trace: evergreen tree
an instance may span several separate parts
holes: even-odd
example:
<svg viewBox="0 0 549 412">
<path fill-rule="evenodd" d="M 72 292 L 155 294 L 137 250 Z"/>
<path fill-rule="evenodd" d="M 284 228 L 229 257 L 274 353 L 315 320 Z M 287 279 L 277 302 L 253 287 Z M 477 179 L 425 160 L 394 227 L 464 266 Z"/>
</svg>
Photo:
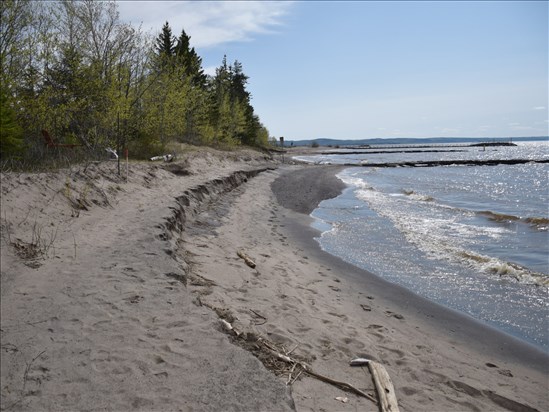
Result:
<svg viewBox="0 0 549 412">
<path fill-rule="evenodd" d="M 162 28 L 162 30 L 158 36 L 155 43 L 155 50 L 159 65 L 162 69 L 166 67 L 171 61 L 175 53 L 175 40 L 168 22 L 166 22 Z"/>
<path fill-rule="evenodd" d="M 231 96 L 233 100 L 239 100 L 244 103 L 248 104 L 250 99 L 250 93 L 246 89 L 246 85 L 249 78 L 243 72 L 242 64 L 236 60 L 231 67 Z"/>
<path fill-rule="evenodd" d="M 174 53 L 178 65 L 182 65 L 186 76 L 190 78 L 193 85 L 201 87 L 204 87 L 206 83 L 206 76 L 203 71 L 202 66 L 202 60 L 195 51 L 194 47 L 190 48 L 190 35 L 189 37 L 183 29 L 174 48 Z"/>
</svg>

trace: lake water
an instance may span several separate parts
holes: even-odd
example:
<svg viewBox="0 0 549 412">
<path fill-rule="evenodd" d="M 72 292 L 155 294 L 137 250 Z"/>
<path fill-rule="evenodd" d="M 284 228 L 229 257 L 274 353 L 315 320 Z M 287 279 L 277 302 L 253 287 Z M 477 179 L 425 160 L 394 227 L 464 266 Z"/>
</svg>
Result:
<svg viewBox="0 0 549 412">
<path fill-rule="evenodd" d="M 531 163 L 515 165 L 372 168 L 368 167 L 348 167 L 337 176 L 349 186 L 339 197 L 322 202 L 312 214 L 316 226 L 323 234 L 317 239 L 324 250 L 390 281 L 402 285 L 423 296 L 467 314 L 549 351 L 549 163 Z M 316 163 L 353 164 L 410 161 L 508 159 L 549 159 L 549 144 L 545 142 L 524 142 L 515 147 L 458 147 L 436 147 L 443 152 L 433 152 L 426 148 L 417 153 L 402 153 L 403 149 L 396 148 L 387 153 L 345 154 L 298 157 L 302 160 Z"/>
</svg>

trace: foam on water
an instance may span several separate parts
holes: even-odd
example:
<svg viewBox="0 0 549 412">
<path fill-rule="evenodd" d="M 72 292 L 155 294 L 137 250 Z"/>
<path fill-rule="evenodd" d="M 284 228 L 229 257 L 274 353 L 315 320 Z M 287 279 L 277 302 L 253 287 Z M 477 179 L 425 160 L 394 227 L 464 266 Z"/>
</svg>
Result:
<svg viewBox="0 0 549 412">
<path fill-rule="evenodd" d="M 547 205 L 549 201 L 548 182 L 549 166 L 544 163 L 513 166 L 375 169 L 358 168 L 346 169 L 338 175 L 349 187 L 340 197 L 322 202 L 311 216 L 322 220 L 322 234 L 319 239 L 322 248 L 356 265 L 402 285 L 426 297 L 464 312 L 549 350 L 549 304 L 549 271 L 547 255 L 549 249 Z"/>
<path fill-rule="evenodd" d="M 357 198 L 365 201 L 371 209 L 390 220 L 406 239 L 424 253 L 429 259 L 448 260 L 463 264 L 476 271 L 499 275 L 510 275 L 518 281 L 543 285 L 549 283 L 548 277 L 517 264 L 493 257 L 486 256 L 471 250 L 480 239 L 496 241 L 507 235 L 515 233 L 508 228 L 473 225 L 459 221 L 475 215 L 454 208 L 430 204 L 426 208 L 421 205 L 414 205 L 413 202 L 423 202 L 432 197 L 421 195 L 403 197 L 394 194 L 388 195 L 372 190 L 359 189 L 355 191 Z"/>
</svg>

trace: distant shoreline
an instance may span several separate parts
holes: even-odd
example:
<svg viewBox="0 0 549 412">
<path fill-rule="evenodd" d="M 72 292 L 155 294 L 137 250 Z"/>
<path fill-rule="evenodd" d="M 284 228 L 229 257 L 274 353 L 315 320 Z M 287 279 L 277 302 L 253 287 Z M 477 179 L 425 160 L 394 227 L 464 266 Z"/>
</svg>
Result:
<svg viewBox="0 0 549 412">
<path fill-rule="evenodd" d="M 349 139 L 340 139 L 322 138 L 299 140 L 287 140 L 284 144 L 284 148 L 311 146 L 314 142 L 320 146 L 338 146 L 385 145 L 403 145 L 407 144 L 414 145 L 437 144 L 468 143 L 483 143 L 506 142 L 549 141 L 549 136 L 524 136 L 522 137 L 443 137 L 421 138 L 385 138 Z"/>
</svg>

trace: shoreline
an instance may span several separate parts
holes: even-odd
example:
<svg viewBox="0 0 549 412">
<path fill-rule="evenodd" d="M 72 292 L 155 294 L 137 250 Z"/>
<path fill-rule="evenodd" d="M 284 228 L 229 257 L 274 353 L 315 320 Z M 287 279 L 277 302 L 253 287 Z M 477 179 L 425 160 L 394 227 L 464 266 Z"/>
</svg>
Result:
<svg viewBox="0 0 549 412">
<path fill-rule="evenodd" d="M 321 232 L 311 226 L 313 218 L 309 216 L 321 201 L 333 197 L 333 189 L 317 188 L 317 196 L 307 208 L 301 206 L 297 207 L 290 199 L 300 196 L 303 191 L 300 185 L 307 180 L 307 174 L 312 175 L 315 184 L 330 186 L 334 184 L 333 179 L 328 178 L 331 173 L 336 180 L 335 174 L 348 167 L 344 166 L 324 166 L 325 170 L 318 172 L 313 169 L 303 169 L 297 182 L 292 174 L 288 173 L 282 175 L 271 188 L 281 205 L 303 216 L 295 215 L 290 218 L 291 222 L 288 226 L 295 238 L 317 259 L 337 268 L 358 286 L 364 288 L 372 288 L 375 294 L 406 310 L 415 310 L 422 320 L 450 334 L 479 351 L 491 355 L 497 354 L 502 358 L 512 359 L 545 373 L 549 373 L 549 353 L 538 346 L 502 331 L 473 317 L 423 297 L 404 287 L 388 281 L 366 270 L 360 268 L 322 249 L 315 239 Z M 279 192 L 283 187 L 285 191 L 296 190 L 293 194 L 286 193 L 281 197 Z M 320 180 L 317 175 L 323 176 Z"/>
<path fill-rule="evenodd" d="M 2 410 L 216 410 L 378 411 L 376 403 L 265 358 L 256 349 L 262 341 L 310 366 L 315 372 L 350 384 L 375 397 L 375 388 L 367 368 L 350 368 L 349 360 L 365 356 L 383 364 L 392 378 L 401 411 L 432 410 L 548 410 L 549 400 L 546 394 L 547 372 L 525 365 L 536 359 L 517 361 L 507 344 L 502 353 L 482 352 L 460 340 L 468 331 L 444 329 L 443 310 L 433 314 L 433 305 L 408 294 L 319 250 L 307 211 L 325 196 L 337 196 L 341 182 L 334 176 L 338 168 L 278 165 L 253 152 L 222 152 L 206 149 L 187 152 L 181 160 L 167 166 L 147 163 L 133 165 L 128 181 L 116 176 L 114 165 L 107 163 L 55 173 L 2 175 L 1 322 Z M 303 186 L 283 184 L 288 199 L 305 214 L 282 207 L 270 185 L 289 171 Z M 41 254 L 33 258 L 23 255 L 39 228 Z M 253 269 L 238 255 L 242 251 L 256 263 Z M 237 337 L 225 329 L 222 319 L 241 333 Z M 307 193 L 312 181 L 317 187 Z"/>
<path fill-rule="evenodd" d="M 311 166 L 300 171 L 296 186 L 294 176 L 282 175 L 271 187 L 281 205 L 297 213 L 307 215 L 307 219 L 297 216 L 293 216 L 289 225 L 295 238 L 320 260 L 327 262 L 339 269 L 362 287 L 374 287 L 376 293 L 398 305 L 404 301 L 409 302 L 406 307 L 410 306 L 426 315 L 424 320 L 450 332 L 449 323 L 461 326 L 451 331 L 454 335 L 475 348 L 486 353 L 492 353 L 493 348 L 498 347 L 497 353 L 504 357 L 513 358 L 545 373 L 549 373 L 549 353 L 538 346 L 502 331 L 471 316 L 450 308 L 421 296 L 401 286 L 383 279 L 375 274 L 347 262 L 342 259 L 323 250 L 315 239 L 321 233 L 310 225 L 314 219 L 308 215 L 317 208 L 321 201 L 334 197 L 334 186 L 339 189 L 341 185 L 333 180 L 341 181 L 334 175 L 349 166 L 321 166 L 324 170 L 318 171 Z M 306 207 L 291 201 L 296 198 L 302 199 L 303 186 L 312 182 L 316 185 L 329 186 L 316 188 L 316 197 L 305 198 L 310 204 Z M 388 294 L 387 289 L 393 289 Z M 430 314 L 437 313 L 436 317 Z M 284 194 L 279 192 L 285 190 Z"/>
<path fill-rule="evenodd" d="M 365 356 L 384 365 L 394 384 L 401 411 L 424 410 L 547 410 L 549 400 L 544 390 L 547 380 L 547 356 L 526 345 L 498 332 L 346 263 L 322 251 L 313 237 L 318 232 L 308 225 L 312 219 L 305 213 L 327 196 L 337 196 L 330 185 L 340 180 L 335 177 L 338 168 L 318 166 L 282 166 L 276 170 L 261 174 L 231 194 L 219 211 L 210 211 L 199 222 L 207 228 L 185 239 L 180 251 L 182 256 L 191 256 L 193 273 L 202 285 L 191 289 L 203 305 L 212 309 L 248 339 L 264 341 L 305 362 L 315 371 L 336 380 L 347 382 L 371 394 L 376 394 L 369 373 L 361 368 L 349 368 L 349 360 Z M 280 376 L 284 382 L 292 381 L 291 390 L 296 409 L 300 411 L 335 410 L 377 410 L 377 406 L 370 401 L 304 375 L 294 382 L 291 372 L 265 361 L 265 366 Z M 241 250 L 257 265 L 252 269 L 236 255 Z M 312 182 L 321 182 L 322 187 L 306 188 Z M 346 405 L 337 399 L 348 398 Z"/>
</svg>

